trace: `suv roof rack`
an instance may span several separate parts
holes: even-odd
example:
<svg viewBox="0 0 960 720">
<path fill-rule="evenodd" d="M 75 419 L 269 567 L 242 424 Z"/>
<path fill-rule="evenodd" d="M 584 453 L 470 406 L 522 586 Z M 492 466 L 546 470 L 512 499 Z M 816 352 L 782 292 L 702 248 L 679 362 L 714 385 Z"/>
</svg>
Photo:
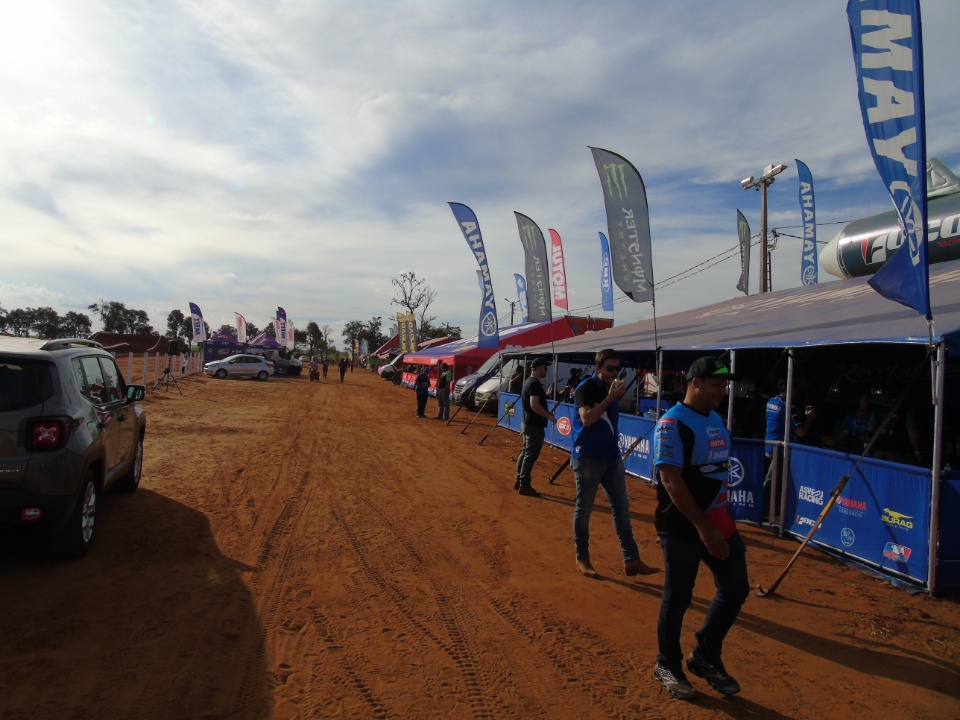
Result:
<svg viewBox="0 0 960 720">
<path fill-rule="evenodd" d="M 49 340 L 41 345 L 39 349 L 48 351 L 68 349 L 72 347 L 85 346 L 100 349 L 104 347 L 98 342 L 92 340 L 81 338 L 70 338 L 64 339 L 57 339 Z"/>
</svg>

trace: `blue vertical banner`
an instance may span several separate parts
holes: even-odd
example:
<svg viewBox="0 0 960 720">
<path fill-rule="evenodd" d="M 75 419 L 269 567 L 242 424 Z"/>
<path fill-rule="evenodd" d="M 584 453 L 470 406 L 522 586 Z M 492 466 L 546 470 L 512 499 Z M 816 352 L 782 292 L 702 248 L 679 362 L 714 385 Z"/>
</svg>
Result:
<svg viewBox="0 0 960 720">
<path fill-rule="evenodd" d="M 514 275 L 517 288 L 518 298 L 521 311 L 521 323 L 528 323 L 528 302 L 525 279 L 522 275 L 514 273 Z"/>
<path fill-rule="evenodd" d="M 192 327 L 193 341 L 200 343 L 205 342 L 206 338 L 206 332 L 202 313 L 199 308 L 195 303 L 190 302 L 189 305 L 191 313 Z"/>
<path fill-rule="evenodd" d="M 816 223 L 814 185 L 812 175 L 807 165 L 798 159 L 795 160 L 799 177 L 799 201 L 802 220 L 803 234 L 803 242 L 801 260 L 801 281 L 804 286 L 818 285 L 818 263 L 816 237 Z"/>
<path fill-rule="evenodd" d="M 866 136 L 877 169 L 890 194 L 899 217 L 904 243 L 868 282 L 881 295 L 914 309 L 931 321 L 928 261 L 926 243 L 927 185 L 922 41 L 919 0 L 849 0 L 847 7 L 858 85 L 858 93 Z"/>
<path fill-rule="evenodd" d="M 487 258 L 476 214 L 467 206 L 461 203 L 449 202 L 452 211 L 466 241 L 477 261 L 481 272 L 482 290 L 481 318 L 479 324 L 477 348 L 482 349 L 499 349 L 500 344 L 498 323 L 495 300 Z"/>
<path fill-rule="evenodd" d="M 276 318 L 277 322 L 276 328 L 276 342 L 282 347 L 286 347 L 287 327 L 287 321 L 285 309 L 278 306 Z"/>
<path fill-rule="evenodd" d="M 600 282 L 602 301 L 602 307 L 604 311 L 613 312 L 614 308 L 611 263 L 609 245 L 607 237 L 602 232 L 598 232 L 601 245 L 601 273 Z"/>
</svg>

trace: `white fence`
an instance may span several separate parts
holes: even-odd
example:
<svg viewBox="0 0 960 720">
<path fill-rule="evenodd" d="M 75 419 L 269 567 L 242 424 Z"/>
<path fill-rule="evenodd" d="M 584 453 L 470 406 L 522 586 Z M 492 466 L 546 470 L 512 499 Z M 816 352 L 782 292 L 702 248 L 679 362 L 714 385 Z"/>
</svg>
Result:
<svg viewBox="0 0 960 720">
<path fill-rule="evenodd" d="M 201 353 L 189 353 L 186 372 L 181 372 L 181 356 L 162 353 L 144 353 L 142 357 L 142 363 L 136 363 L 140 367 L 135 367 L 136 354 L 130 351 L 127 355 L 126 371 L 125 369 L 124 376 L 128 384 L 141 384 L 150 389 L 163 377 L 165 369 L 169 368 L 171 375 L 175 378 L 179 378 L 202 371 L 202 360 Z M 119 365 L 123 368 L 121 356 L 113 353 Z M 135 375 L 135 369 L 140 371 Z"/>
</svg>

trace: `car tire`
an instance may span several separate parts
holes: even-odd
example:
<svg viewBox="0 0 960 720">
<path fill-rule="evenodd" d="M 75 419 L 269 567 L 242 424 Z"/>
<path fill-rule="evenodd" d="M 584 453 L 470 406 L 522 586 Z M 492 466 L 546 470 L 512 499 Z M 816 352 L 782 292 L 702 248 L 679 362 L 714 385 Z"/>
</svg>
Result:
<svg viewBox="0 0 960 720">
<path fill-rule="evenodd" d="M 89 469 L 84 476 L 82 481 L 79 495 L 72 513 L 66 525 L 55 533 L 52 539 L 52 551 L 55 556 L 66 559 L 76 559 L 86 555 L 93 541 L 98 490 L 95 474 Z"/>
<path fill-rule="evenodd" d="M 118 492 L 127 493 L 131 493 L 137 490 L 140 484 L 142 472 L 143 456 L 143 436 L 139 435 L 135 445 L 134 452 L 133 464 L 128 472 L 120 478 L 115 486 Z"/>
<path fill-rule="evenodd" d="M 257 378 L 261 381 L 265 381 L 268 379 L 268 375 L 267 371 L 262 370 L 258 373 Z"/>
<path fill-rule="evenodd" d="M 219 379 L 223 379 L 227 377 L 227 372 L 226 370 L 221 368 L 217 370 L 214 374 L 215 377 Z"/>
</svg>

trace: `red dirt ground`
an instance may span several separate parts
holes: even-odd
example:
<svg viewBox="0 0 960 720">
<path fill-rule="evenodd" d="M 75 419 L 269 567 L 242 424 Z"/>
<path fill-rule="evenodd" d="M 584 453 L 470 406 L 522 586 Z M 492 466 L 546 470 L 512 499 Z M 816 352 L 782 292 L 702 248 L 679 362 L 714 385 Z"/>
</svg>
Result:
<svg viewBox="0 0 960 720">
<path fill-rule="evenodd" d="M 414 394 L 358 369 L 345 378 L 310 384 L 305 378 L 218 381 L 194 375 L 149 396 L 145 469 L 141 490 L 129 496 L 107 495 L 101 502 L 95 545 L 87 559 L 63 564 L 20 544 L 0 546 L 0 717 L 74 719 L 259 718 L 741 718 L 960 718 L 960 605 L 954 600 L 911 594 L 845 567 L 815 551 L 805 551 L 772 600 L 751 596 L 726 644 L 725 663 L 743 684 L 743 694 L 726 700 L 692 677 L 701 695 L 691 704 L 671 699 L 651 678 L 661 577 L 626 578 L 604 499 L 599 499 L 592 525 L 592 557 L 602 579 L 587 580 L 575 571 L 572 535 L 573 476 L 568 471 L 551 487 L 545 479 L 565 458 L 558 450 L 546 449 L 534 475 L 541 499 L 519 497 L 512 489 L 518 436 L 499 428 L 479 447 L 494 419 L 486 415 L 463 433 L 472 414 L 462 411 L 449 426 L 433 419 L 416 419 Z M 798 544 L 743 525 L 752 582 L 770 583 L 780 573 Z M 640 481 L 630 481 L 633 523 L 644 561 L 663 567 L 652 524 L 654 492 Z M 709 574 L 702 573 L 684 630 L 686 648 L 713 592 Z"/>
</svg>

